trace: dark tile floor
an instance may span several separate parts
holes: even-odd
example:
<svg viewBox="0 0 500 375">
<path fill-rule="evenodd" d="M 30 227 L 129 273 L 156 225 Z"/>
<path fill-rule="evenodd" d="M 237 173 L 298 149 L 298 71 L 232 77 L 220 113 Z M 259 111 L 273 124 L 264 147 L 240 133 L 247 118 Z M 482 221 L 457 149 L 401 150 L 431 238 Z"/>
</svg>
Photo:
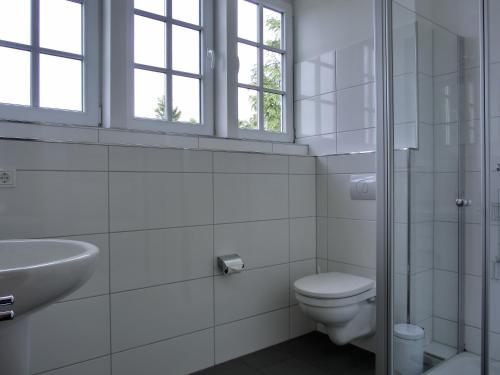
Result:
<svg viewBox="0 0 500 375">
<path fill-rule="evenodd" d="M 314 332 L 295 339 L 267 348 L 196 373 L 198 375 L 331 375 L 370 375 L 375 374 L 375 358 L 374 354 L 351 345 L 337 346 L 331 342 L 327 336 L 318 332 Z"/>
</svg>

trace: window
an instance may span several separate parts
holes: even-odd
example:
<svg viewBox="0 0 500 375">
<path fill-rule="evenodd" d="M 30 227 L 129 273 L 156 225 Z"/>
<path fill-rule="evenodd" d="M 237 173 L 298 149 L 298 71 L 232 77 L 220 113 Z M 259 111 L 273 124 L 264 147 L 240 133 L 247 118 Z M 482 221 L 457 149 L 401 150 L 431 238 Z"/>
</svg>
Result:
<svg viewBox="0 0 500 375">
<path fill-rule="evenodd" d="M 213 81 L 212 10 L 213 4 L 211 0 L 112 0 L 110 14 L 111 18 L 129 14 L 131 18 L 118 18 L 111 31 L 111 40 L 108 45 L 111 50 L 111 58 L 107 65 L 111 76 L 106 83 L 112 86 L 108 94 L 111 101 L 119 102 L 117 107 L 111 108 L 109 117 L 105 114 L 106 127 L 123 127 L 142 130 L 158 130 L 168 132 L 207 134 L 213 134 Z M 113 45 L 124 45 L 130 46 L 126 49 L 113 49 Z M 127 82 L 121 87 L 124 77 Z"/>
<path fill-rule="evenodd" d="M 2 119 L 75 124 L 80 125 L 98 125 L 98 30 L 98 5 L 96 0 L 2 0 L 0 4 L 0 107 Z"/>
<path fill-rule="evenodd" d="M 292 103 L 291 62 L 288 45 L 291 41 L 288 22 L 290 10 L 289 6 L 273 1 L 237 0 L 237 54 L 238 58 L 237 77 L 237 124 L 240 136 L 265 139 L 284 139 L 291 140 L 292 117 L 291 112 Z"/>
</svg>

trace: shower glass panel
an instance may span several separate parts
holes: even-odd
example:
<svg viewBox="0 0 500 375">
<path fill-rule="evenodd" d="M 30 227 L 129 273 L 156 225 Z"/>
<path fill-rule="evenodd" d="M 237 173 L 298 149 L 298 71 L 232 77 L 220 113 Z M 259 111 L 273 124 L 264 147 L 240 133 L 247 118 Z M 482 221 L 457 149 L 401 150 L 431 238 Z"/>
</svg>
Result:
<svg viewBox="0 0 500 375">
<path fill-rule="evenodd" d="M 415 1 L 393 0 L 392 5 L 392 29 L 394 148 L 394 184 L 392 269 L 393 281 L 393 368 L 395 374 L 412 375 L 427 372 L 431 374 L 456 374 L 456 370 L 447 369 L 446 365 L 467 350 L 479 361 L 477 342 L 480 342 L 481 294 L 481 178 L 479 60 L 479 1 Z"/>
<path fill-rule="evenodd" d="M 489 202 L 490 211 L 489 252 L 489 273 L 487 282 L 489 287 L 489 320 L 486 335 L 489 345 L 488 356 L 489 354 L 490 374 L 500 374 L 500 0 L 489 0 L 487 3 L 488 27 L 486 70 L 487 70 L 486 79 L 487 111 L 489 131 L 489 177 L 490 181 Z"/>
</svg>

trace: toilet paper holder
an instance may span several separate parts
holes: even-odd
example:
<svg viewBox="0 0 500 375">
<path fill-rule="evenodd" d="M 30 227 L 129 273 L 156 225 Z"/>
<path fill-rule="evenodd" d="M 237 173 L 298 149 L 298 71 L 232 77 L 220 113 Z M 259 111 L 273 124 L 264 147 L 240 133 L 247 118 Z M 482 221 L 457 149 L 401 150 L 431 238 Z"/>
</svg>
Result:
<svg viewBox="0 0 500 375">
<path fill-rule="evenodd" d="M 230 255 L 217 256 L 217 262 L 218 266 L 221 272 L 226 275 L 228 274 L 242 272 L 245 267 L 244 262 L 238 254 L 228 254 Z"/>
</svg>

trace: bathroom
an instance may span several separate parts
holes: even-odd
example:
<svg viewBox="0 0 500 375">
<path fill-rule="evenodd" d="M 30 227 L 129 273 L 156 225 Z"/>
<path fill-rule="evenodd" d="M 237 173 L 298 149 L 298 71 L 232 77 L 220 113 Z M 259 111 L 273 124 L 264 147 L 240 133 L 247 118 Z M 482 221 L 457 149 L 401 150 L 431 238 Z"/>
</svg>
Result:
<svg viewBox="0 0 500 375">
<path fill-rule="evenodd" d="M 315 374 L 437 375 L 444 374 L 500 374 L 500 0 L 0 0 L 0 348 L 0 375 Z"/>
</svg>

